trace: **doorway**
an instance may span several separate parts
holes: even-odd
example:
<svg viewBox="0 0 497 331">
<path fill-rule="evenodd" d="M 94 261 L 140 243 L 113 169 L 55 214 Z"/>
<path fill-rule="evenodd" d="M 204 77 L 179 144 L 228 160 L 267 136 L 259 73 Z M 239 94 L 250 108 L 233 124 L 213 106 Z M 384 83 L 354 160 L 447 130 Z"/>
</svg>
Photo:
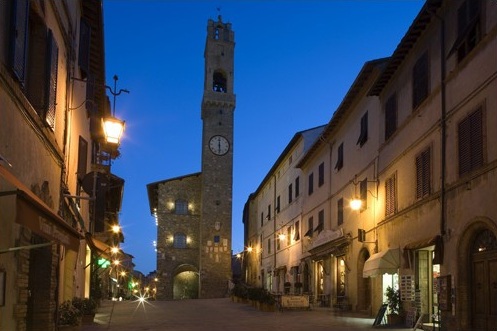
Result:
<svg viewBox="0 0 497 331">
<path fill-rule="evenodd" d="M 472 326 L 474 330 L 489 331 L 493 331 L 497 329 L 497 301 L 494 299 L 497 298 L 497 241 L 495 236 L 489 229 L 478 232 L 471 251 L 471 279 L 472 301 Z"/>
</svg>

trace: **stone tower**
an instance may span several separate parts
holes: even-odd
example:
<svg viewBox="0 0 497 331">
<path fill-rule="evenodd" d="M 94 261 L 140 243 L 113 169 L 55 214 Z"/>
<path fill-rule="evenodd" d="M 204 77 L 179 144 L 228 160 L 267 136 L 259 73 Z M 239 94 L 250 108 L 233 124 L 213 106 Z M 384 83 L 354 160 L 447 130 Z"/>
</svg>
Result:
<svg viewBox="0 0 497 331">
<path fill-rule="evenodd" d="M 227 285 L 231 275 L 232 201 L 233 161 L 233 133 L 235 101 L 234 86 L 234 33 L 231 29 L 231 24 L 222 22 L 221 15 L 216 22 L 210 18 L 207 27 L 207 34 L 204 54 L 205 62 L 204 90 L 201 108 L 201 116 L 203 123 L 202 146 L 201 214 L 200 227 L 200 298 L 224 297 L 227 293 Z"/>
</svg>

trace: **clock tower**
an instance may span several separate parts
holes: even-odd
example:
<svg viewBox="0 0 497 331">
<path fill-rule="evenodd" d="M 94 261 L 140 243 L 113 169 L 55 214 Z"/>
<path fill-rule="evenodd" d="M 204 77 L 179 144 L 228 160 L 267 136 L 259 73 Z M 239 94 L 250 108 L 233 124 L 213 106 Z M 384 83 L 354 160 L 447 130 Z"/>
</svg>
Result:
<svg viewBox="0 0 497 331">
<path fill-rule="evenodd" d="M 199 269 L 200 275 L 199 286 L 199 298 L 212 298 L 223 297 L 227 295 L 228 282 L 232 277 L 231 265 L 232 245 L 232 194 L 233 172 L 233 138 L 234 112 L 236 101 L 234 91 L 234 33 L 231 28 L 231 23 L 223 23 L 220 15 L 217 21 L 208 19 L 206 43 L 204 54 L 205 62 L 204 85 L 203 97 L 201 107 L 201 116 L 203 123 L 202 141 L 201 190 L 200 249 Z"/>
</svg>

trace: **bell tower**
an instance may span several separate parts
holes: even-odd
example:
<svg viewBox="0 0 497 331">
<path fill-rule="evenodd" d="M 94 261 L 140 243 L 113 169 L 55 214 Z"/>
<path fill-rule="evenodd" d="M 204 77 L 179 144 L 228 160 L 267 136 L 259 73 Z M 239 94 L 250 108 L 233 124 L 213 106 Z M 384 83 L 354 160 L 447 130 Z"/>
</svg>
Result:
<svg viewBox="0 0 497 331">
<path fill-rule="evenodd" d="M 201 107 L 201 116 L 203 123 L 202 141 L 201 190 L 200 251 L 199 267 L 200 275 L 199 283 L 200 287 L 199 298 L 216 298 L 226 296 L 228 280 L 232 278 L 231 265 L 232 243 L 232 194 L 233 172 L 233 152 L 234 142 L 233 138 L 234 112 L 236 101 L 234 91 L 234 33 L 231 28 L 231 24 L 223 22 L 220 15 L 217 21 L 208 19 L 206 43 L 204 54 L 205 62 L 204 85 L 203 97 Z"/>
</svg>

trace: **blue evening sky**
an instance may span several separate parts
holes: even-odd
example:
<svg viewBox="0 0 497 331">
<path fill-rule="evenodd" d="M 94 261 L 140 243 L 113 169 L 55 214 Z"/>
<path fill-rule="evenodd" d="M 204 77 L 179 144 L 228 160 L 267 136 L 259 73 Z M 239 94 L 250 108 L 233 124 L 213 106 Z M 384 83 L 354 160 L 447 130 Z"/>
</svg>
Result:
<svg viewBox="0 0 497 331">
<path fill-rule="evenodd" d="M 123 249 L 134 256 L 135 269 L 147 274 L 157 268 L 153 243 L 156 238 L 155 220 L 150 214 L 146 184 L 201 171 L 201 127 L 200 108 L 203 92 L 205 36 L 208 18 L 216 20 L 219 12 L 224 22 L 230 22 L 235 33 L 235 73 L 234 88 L 236 96 L 234 154 L 233 211 L 233 252 L 243 251 L 243 234 L 242 211 L 249 194 L 255 191 L 262 180 L 295 133 L 327 123 L 357 75 L 364 62 L 391 55 L 424 3 L 420 0 L 278 1 L 200 1 L 104 0 L 104 14 L 107 85 L 114 86 L 112 78 L 116 73 L 119 77 L 117 89 L 128 89 L 130 93 L 117 96 L 116 116 L 125 120 L 127 127 L 121 147 L 121 157 L 113 162 L 112 172 L 125 179 L 124 199 L 120 218 L 125 238 Z"/>
</svg>

